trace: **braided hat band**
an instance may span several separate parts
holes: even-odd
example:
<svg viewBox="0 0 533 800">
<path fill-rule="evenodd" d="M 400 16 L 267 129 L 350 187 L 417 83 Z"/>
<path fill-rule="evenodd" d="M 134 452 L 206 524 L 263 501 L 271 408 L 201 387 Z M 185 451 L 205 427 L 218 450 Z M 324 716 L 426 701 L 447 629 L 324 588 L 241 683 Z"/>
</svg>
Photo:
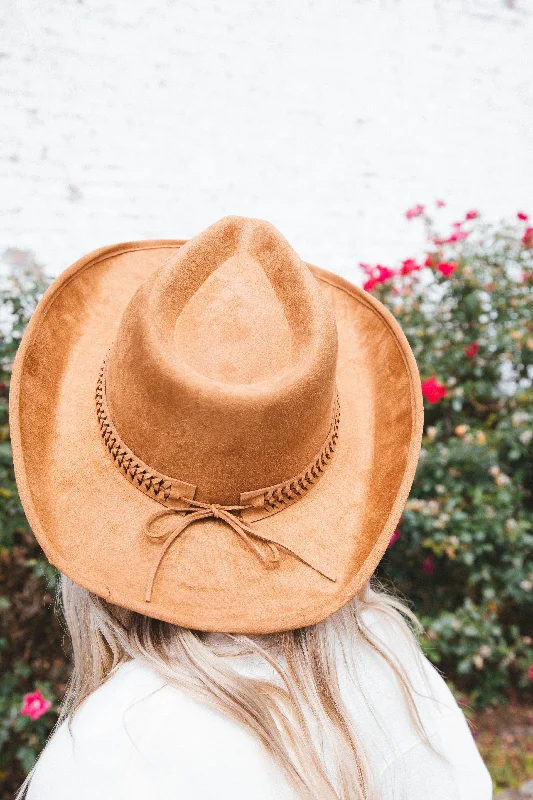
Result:
<svg viewBox="0 0 533 800">
<path fill-rule="evenodd" d="M 143 533 L 151 540 L 165 540 L 149 573 L 145 595 L 145 602 L 150 602 L 153 585 L 158 568 L 165 553 L 187 526 L 195 521 L 211 517 L 224 521 L 235 531 L 242 541 L 267 567 L 279 565 L 279 548 L 281 547 L 334 583 L 337 579 L 286 546 L 273 541 L 248 524 L 272 515 L 301 499 L 320 478 L 331 461 L 337 444 L 340 419 L 340 406 L 338 390 L 335 395 L 330 426 L 325 442 L 313 460 L 296 476 L 276 485 L 241 493 L 239 505 L 226 506 L 216 503 L 199 502 L 194 499 L 197 486 L 162 474 L 139 459 L 123 441 L 112 420 L 106 397 L 106 379 L 108 356 L 106 356 L 100 369 L 95 392 L 96 411 L 102 439 L 117 468 L 139 490 L 166 508 L 151 515 L 143 526 Z M 178 521 L 174 528 L 160 532 L 152 530 L 152 524 L 157 520 L 168 515 L 178 515 Z"/>
</svg>

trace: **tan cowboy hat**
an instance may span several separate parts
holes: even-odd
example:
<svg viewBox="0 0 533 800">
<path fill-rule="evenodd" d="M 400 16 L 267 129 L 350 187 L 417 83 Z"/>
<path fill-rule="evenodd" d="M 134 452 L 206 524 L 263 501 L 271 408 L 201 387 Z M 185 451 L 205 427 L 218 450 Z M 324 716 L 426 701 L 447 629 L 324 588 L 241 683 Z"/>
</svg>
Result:
<svg viewBox="0 0 533 800">
<path fill-rule="evenodd" d="M 14 364 L 10 398 L 11 431 L 17 484 L 28 520 L 49 561 L 77 583 L 116 605 L 185 627 L 206 631 L 263 633 L 292 629 L 321 621 L 350 600 L 371 576 L 387 547 L 408 496 L 419 455 L 423 418 L 420 381 L 413 353 L 397 322 L 379 301 L 340 277 L 303 262 L 272 224 L 253 219 L 228 216 L 189 241 L 167 240 L 129 242 L 100 248 L 75 263 L 53 282 L 40 302 L 26 330 Z"/>
</svg>

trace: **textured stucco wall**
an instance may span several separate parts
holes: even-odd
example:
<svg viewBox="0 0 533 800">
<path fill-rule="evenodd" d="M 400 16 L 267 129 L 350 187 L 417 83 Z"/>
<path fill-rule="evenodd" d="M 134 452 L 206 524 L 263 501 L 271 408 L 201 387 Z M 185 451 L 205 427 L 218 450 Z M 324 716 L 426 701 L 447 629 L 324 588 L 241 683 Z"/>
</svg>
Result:
<svg viewBox="0 0 533 800">
<path fill-rule="evenodd" d="M 0 0 L 0 253 L 7 247 L 29 248 L 53 275 L 85 253 L 104 244 L 135 238 L 189 237 L 228 212 L 267 218 L 279 227 L 304 258 L 355 279 L 359 260 L 384 260 L 411 255 L 419 236 L 402 216 L 408 205 L 445 197 L 452 217 L 473 205 L 496 217 L 521 207 L 533 211 L 533 0 L 438 0 L 244 0 L 233 2 L 66 0 Z"/>
</svg>

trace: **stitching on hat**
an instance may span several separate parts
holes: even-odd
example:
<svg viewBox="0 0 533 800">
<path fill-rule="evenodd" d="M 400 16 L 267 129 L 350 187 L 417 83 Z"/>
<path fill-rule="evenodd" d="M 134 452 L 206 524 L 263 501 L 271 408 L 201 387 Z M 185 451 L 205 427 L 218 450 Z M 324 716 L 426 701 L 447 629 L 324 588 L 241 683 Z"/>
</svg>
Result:
<svg viewBox="0 0 533 800">
<path fill-rule="evenodd" d="M 111 421 L 105 394 L 105 370 L 107 362 L 107 356 L 100 370 L 95 395 L 97 415 L 99 423 L 101 435 L 105 444 L 117 466 L 127 478 L 145 493 L 160 502 L 168 500 L 172 489 L 172 483 L 167 477 L 152 469 L 141 460 L 127 447 L 118 434 Z"/>
<path fill-rule="evenodd" d="M 146 494 L 164 505 L 172 493 L 172 478 L 164 475 L 151 468 L 135 455 L 122 440 L 112 422 L 106 399 L 105 380 L 107 361 L 107 355 L 100 369 L 95 394 L 97 415 L 102 438 L 117 467 L 134 485 Z M 296 476 L 278 484 L 253 493 L 256 498 L 262 498 L 260 503 L 255 502 L 254 506 L 262 505 L 269 512 L 277 511 L 295 502 L 307 493 L 310 488 L 320 479 L 334 453 L 338 438 L 340 418 L 340 404 L 338 391 L 336 391 L 330 428 L 325 442 L 320 451 L 312 462 Z"/>
<path fill-rule="evenodd" d="M 265 508 L 272 511 L 277 510 L 298 500 L 319 480 L 333 455 L 337 443 L 340 419 L 340 405 L 338 393 L 336 391 L 332 420 L 328 436 L 321 450 L 312 462 L 298 475 L 285 482 L 266 489 L 263 496 L 263 500 Z"/>
</svg>

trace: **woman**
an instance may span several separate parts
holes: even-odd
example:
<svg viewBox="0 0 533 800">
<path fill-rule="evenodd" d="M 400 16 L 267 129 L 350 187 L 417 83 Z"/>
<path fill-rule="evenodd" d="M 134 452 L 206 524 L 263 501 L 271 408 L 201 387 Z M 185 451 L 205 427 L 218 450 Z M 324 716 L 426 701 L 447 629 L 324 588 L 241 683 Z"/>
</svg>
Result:
<svg viewBox="0 0 533 800">
<path fill-rule="evenodd" d="M 175 241 L 134 242 L 102 248 L 77 262 L 53 283 L 36 310 L 17 355 L 11 388 L 10 413 L 17 483 L 28 519 L 48 558 L 61 571 L 63 612 L 73 642 L 74 670 L 58 725 L 20 793 L 32 800 L 71 798 L 264 798 L 489 800 L 492 787 L 465 720 L 440 675 L 423 656 L 406 618 L 417 628 L 416 618 L 406 607 L 370 585 L 370 579 L 391 538 L 411 486 L 419 451 L 423 419 L 419 377 L 411 350 L 396 321 L 380 303 L 337 276 L 304 263 L 274 227 L 259 220 L 234 217 L 221 220 L 187 243 Z"/>
</svg>

